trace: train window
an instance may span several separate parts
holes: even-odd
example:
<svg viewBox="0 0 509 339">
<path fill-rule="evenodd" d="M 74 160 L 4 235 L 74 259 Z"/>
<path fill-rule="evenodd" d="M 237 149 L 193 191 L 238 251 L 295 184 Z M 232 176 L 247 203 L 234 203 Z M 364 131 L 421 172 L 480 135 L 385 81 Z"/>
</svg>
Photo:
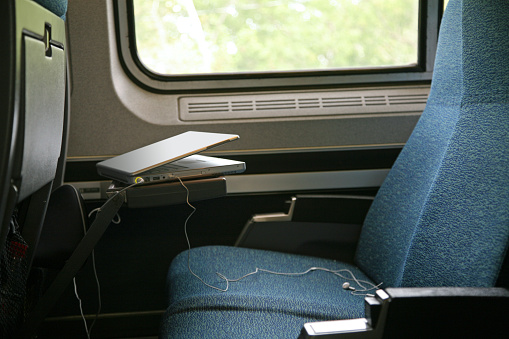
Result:
<svg viewBox="0 0 509 339">
<path fill-rule="evenodd" d="M 443 1 L 393 0 L 311 0 L 273 1 L 249 0 L 236 1 L 186 0 L 120 0 L 115 2 L 117 35 L 121 62 L 130 78 L 144 88 L 158 92 L 173 93 L 234 90 L 273 89 L 367 83 L 383 83 L 407 81 L 429 81 L 431 77 L 440 18 L 445 5 Z"/>
<path fill-rule="evenodd" d="M 139 60 L 151 72 L 168 75 L 255 72 L 275 72 L 376 67 L 415 66 L 418 60 L 418 38 L 419 2 L 414 0 L 304 0 L 282 1 L 245 0 L 233 2 L 229 0 L 216 1 L 204 0 L 134 0 L 134 10 L 136 42 Z"/>
</svg>

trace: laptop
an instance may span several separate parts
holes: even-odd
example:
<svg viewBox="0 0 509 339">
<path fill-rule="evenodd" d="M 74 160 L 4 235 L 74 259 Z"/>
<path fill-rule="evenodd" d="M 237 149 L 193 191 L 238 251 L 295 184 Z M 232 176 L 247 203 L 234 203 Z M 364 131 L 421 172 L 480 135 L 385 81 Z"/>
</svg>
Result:
<svg viewBox="0 0 509 339">
<path fill-rule="evenodd" d="M 224 175 L 245 172 L 246 166 L 244 162 L 200 155 L 196 154 L 231 141 L 237 140 L 240 136 L 232 134 L 227 134 L 203 132 L 189 131 L 149 145 L 97 163 L 97 170 L 100 175 L 128 184 L 135 184 L 141 177 L 145 183 L 151 183 L 169 180 L 175 178 L 188 179 L 186 178 Z"/>
</svg>

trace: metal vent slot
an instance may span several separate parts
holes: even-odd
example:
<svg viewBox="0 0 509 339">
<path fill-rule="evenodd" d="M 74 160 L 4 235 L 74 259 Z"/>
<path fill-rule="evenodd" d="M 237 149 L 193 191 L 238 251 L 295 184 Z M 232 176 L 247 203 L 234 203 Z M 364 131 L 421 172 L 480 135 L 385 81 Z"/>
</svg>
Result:
<svg viewBox="0 0 509 339">
<path fill-rule="evenodd" d="M 271 93 L 258 93 L 237 95 L 199 96 L 180 97 L 179 102 L 179 111 L 181 120 L 187 121 L 227 120 L 238 119 L 267 118 L 321 116 L 406 113 L 411 112 L 422 112 L 428 99 L 429 87 L 423 86 L 417 86 L 413 88 L 394 88 L 366 89 L 313 92 Z"/>
<path fill-rule="evenodd" d="M 363 104 L 363 100 L 361 96 L 357 96 L 359 97 L 330 98 L 322 98 L 323 107 L 338 107 L 351 106 L 349 107 L 362 106 Z"/>
<path fill-rule="evenodd" d="M 229 111 L 229 103 L 227 102 L 216 102 L 218 103 L 210 102 L 203 102 L 199 103 L 190 103 L 188 107 L 189 111 L 189 112 L 193 113 L 214 112 L 225 112 Z"/>
<path fill-rule="evenodd" d="M 298 107 L 299 109 L 310 108 L 320 108 L 321 106 L 321 102 L 320 98 L 311 98 L 309 99 L 298 99 Z"/>
<path fill-rule="evenodd" d="M 422 94 L 420 95 L 390 95 L 389 94 L 388 99 L 391 105 L 410 104 L 426 104 L 428 98 L 428 94 Z"/>
<path fill-rule="evenodd" d="M 259 110 L 271 110 L 292 109 L 296 109 L 296 100 L 264 100 L 260 101 L 256 101 L 256 109 Z"/>
<path fill-rule="evenodd" d="M 365 95 L 364 100 L 365 105 L 369 106 L 372 105 L 387 105 L 389 104 L 386 96 L 366 96 Z"/>
<path fill-rule="evenodd" d="M 231 110 L 240 112 L 241 111 L 252 111 L 254 110 L 254 106 L 253 101 L 233 101 L 231 106 Z"/>
</svg>

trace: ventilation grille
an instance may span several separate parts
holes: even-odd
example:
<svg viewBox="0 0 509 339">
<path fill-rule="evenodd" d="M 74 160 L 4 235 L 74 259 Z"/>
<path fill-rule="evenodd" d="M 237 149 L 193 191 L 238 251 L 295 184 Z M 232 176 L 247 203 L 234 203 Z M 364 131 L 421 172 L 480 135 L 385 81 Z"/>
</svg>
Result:
<svg viewBox="0 0 509 339">
<path fill-rule="evenodd" d="M 180 118 L 185 121 L 221 120 L 238 119 L 265 118 L 301 116 L 315 116 L 388 113 L 421 112 L 424 108 L 428 97 L 429 87 L 424 87 L 413 88 L 387 89 L 354 91 L 302 92 L 267 94 L 206 96 L 184 97 L 179 99 Z"/>
</svg>

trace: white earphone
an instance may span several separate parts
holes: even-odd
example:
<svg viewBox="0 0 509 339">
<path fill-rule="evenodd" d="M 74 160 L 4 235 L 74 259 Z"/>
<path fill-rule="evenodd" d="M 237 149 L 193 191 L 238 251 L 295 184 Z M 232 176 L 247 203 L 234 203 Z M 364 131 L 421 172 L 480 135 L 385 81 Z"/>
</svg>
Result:
<svg viewBox="0 0 509 339">
<path fill-rule="evenodd" d="M 351 286 L 349 282 L 345 282 L 342 284 L 342 288 L 346 290 L 350 290 L 355 291 L 357 290 L 355 288 Z"/>
</svg>

